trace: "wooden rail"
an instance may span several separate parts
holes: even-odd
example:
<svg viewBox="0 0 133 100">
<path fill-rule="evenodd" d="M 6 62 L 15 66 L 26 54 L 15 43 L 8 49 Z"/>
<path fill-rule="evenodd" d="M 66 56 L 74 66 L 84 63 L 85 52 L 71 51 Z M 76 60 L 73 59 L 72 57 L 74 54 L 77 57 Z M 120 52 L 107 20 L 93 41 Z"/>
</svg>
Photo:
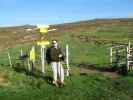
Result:
<svg viewBox="0 0 133 100">
<path fill-rule="evenodd" d="M 126 65 L 127 70 L 130 71 L 128 70 L 133 70 L 133 45 L 131 45 L 130 41 L 127 45 L 126 43 L 124 44 L 117 44 L 116 46 L 116 44 L 109 48 L 109 61 L 112 66 L 113 64 L 113 63 L 117 66 L 118 66 L 122 64 Z M 124 57 L 125 61 L 123 62 L 122 60 Z"/>
</svg>

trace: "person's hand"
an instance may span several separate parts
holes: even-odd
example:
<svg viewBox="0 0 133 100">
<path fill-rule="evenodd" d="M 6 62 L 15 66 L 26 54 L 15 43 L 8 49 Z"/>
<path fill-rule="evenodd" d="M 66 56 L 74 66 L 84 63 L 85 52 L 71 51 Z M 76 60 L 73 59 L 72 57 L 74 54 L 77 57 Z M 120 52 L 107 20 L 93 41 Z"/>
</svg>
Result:
<svg viewBox="0 0 133 100">
<path fill-rule="evenodd" d="M 59 54 L 60 59 L 62 56 L 62 54 Z"/>
</svg>

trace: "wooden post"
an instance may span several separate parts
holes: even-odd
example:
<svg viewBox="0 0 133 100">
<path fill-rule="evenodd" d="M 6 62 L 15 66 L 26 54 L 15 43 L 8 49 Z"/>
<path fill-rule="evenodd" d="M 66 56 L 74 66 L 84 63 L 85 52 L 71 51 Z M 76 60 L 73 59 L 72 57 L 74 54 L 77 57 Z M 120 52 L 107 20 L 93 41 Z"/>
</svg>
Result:
<svg viewBox="0 0 133 100">
<path fill-rule="evenodd" d="M 111 65 L 113 61 L 111 60 L 113 59 L 112 56 L 113 56 L 112 52 L 113 48 L 111 47 L 110 46 L 109 53 L 109 59 L 111 61 L 109 61 Z"/>
<path fill-rule="evenodd" d="M 8 51 L 8 56 L 10 67 L 12 67 L 12 63 L 10 53 Z"/>
<path fill-rule="evenodd" d="M 67 43 L 66 48 L 66 61 L 67 69 L 66 76 L 69 76 L 69 69 L 70 71 L 69 62 L 69 45 Z"/>
<path fill-rule="evenodd" d="M 128 51 L 130 55 L 130 52 L 131 44 L 129 40 L 128 47 Z"/>
<path fill-rule="evenodd" d="M 120 61 L 119 56 L 119 48 L 116 48 L 116 63 L 115 61 L 116 65 L 117 67 L 119 64 L 119 59 Z"/>
<path fill-rule="evenodd" d="M 129 50 L 127 49 L 129 49 L 127 45 L 126 47 L 126 67 L 128 71 L 129 69 Z"/>
<path fill-rule="evenodd" d="M 128 63 L 129 67 L 129 70 L 131 70 L 130 61 L 131 54 L 130 50 L 131 48 L 131 44 L 129 40 L 128 47 L 128 59 L 129 63 L 128 61 L 129 65 Z"/>
<path fill-rule="evenodd" d="M 44 51 L 44 47 L 41 47 L 41 56 L 42 68 L 42 76 L 44 76 L 45 72 L 45 60 Z"/>
<path fill-rule="evenodd" d="M 21 48 L 20 52 L 20 56 L 23 56 L 23 50 Z"/>
<path fill-rule="evenodd" d="M 28 69 L 30 73 L 31 70 L 30 61 L 28 57 L 27 64 L 28 62 Z"/>
</svg>

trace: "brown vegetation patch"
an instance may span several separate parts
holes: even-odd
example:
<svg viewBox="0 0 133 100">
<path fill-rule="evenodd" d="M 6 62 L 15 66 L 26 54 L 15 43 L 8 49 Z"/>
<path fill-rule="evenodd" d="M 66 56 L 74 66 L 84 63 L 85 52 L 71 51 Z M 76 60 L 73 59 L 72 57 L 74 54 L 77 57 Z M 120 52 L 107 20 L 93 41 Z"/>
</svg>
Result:
<svg viewBox="0 0 133 100">
<path fill-rule="evenodd" d="M 0 86 L 8 86 L 9 84 L 8 76 L 6 74 L 2 73 L 0 75 Z"/>
</svg>

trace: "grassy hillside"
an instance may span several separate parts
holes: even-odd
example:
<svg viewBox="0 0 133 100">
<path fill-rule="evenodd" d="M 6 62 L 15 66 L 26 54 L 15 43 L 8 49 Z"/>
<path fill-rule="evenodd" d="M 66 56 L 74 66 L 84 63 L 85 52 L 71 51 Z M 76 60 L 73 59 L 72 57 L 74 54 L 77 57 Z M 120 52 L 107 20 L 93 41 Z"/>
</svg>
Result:
<svg viewBox="0 0 133 100">
<path fill-rule="evenodd" d="M 52 25 L 52 28 L 56 28 L 59 29 L 55 32 L 51 32 L 45 35 L 46 39 L 50 40 L 55 39 L 59 40 L 60 44 L 65 52 L 65 45 L 69 43 L 70 49 L 70 53 L 71 77 L 65 77 L 66 86 L 59 88 L 54 87 L 51 83 L 51 76 L 52 74 L 51 69 L 48 65 L 46 68 L 46 74 L 45 79 L 41 78 L 41 71 L 40 73 L 41 66 L 37 60 L 36 65 L 36 70 L 32 76 L 28 71 L 27 66 L 27 62 L 24 63 L 18 59 L 20 54 L 20 49 L 23 49 L 24 52 L 28 52 L 33 44 L 34 46 L 35 44 L 38 55 L 39 58 L 39 52 L 40 48 L 36 44 L 36 40 L 37 42 L 39 36 L 36 31 L 32 32 L 25 31 L 28 27 L 32 28 L 33 26 L 26 25 L 21 27 L 16 27 L 0 28 L 0 99 L 3 100 L 57 100 L 63 100 L 61 99 L 68 100 L 72 99 L 75 100 L 133 100 L 133 72 L 130 72 L 128 76 L 123 76 L 115 72 L 110 72 L 102 69 L 106 68 L 110 68 L 108 60 L 108 48 L 114 43 L 128 43 L 130 40 L 133 44 L 133 19 L 96 19 L 96 20 L 76 22 L 74 23 L 69 23 L 57 25 Z M 7 56 L 7 52 L 10 52 L 12 61 L 14 65 L 13 69 L 9 66 L 9 62 Z M 85 69 L 83 68 L 89 66 L 89 69 Z"/>
</svg>

